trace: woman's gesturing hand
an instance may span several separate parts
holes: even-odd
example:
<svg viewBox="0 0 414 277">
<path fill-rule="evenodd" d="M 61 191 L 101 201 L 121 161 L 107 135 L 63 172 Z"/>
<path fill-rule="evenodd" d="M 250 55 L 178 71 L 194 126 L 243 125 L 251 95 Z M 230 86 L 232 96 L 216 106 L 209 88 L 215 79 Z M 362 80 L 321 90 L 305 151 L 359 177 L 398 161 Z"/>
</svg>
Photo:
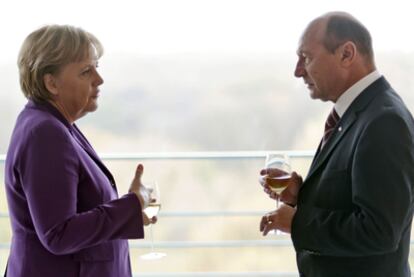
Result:
<svg viewBox="0 0 414 277">
<path fill-rule="evenodd" d="M 136 194 L 140 202 L 143 211 L 149 204 L 151 201 L 151 191 L 145 187 L 142 183 L 141 178 L 143 174 L 144 168 L 142 164 L 139 164 L 136 169 L 135 175 L 130 186 L 129 192 L 132 192 Z"/>
</svg>

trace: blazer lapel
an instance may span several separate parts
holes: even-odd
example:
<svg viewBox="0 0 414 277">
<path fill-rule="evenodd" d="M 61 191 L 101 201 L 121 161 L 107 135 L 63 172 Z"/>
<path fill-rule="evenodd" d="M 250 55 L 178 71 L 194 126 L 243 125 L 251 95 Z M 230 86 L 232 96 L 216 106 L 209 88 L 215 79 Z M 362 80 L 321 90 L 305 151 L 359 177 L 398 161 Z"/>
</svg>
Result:
<svg viewBox="0 0 414 277">
<path fill-rule="evenodd" d="M 88 141 L 74 123 L 73 125 L 72 132 L 73 139 L 74 138 L 78 143 L 87 153 L 104 173 L 108 178 L 113 186 L 115 186 L 115 180 L 113 176 L 107 168 L 102 162 L 101 160 Z"/>
<path fill-rule="evenodd" d="M 114 178 L 110 172 L 102 162 L 86 138 L 82 133 L 77 127 L 76 124 L 70 124 L 60 112 L 53 105 L 48 102 L 36 103 L 30 99 L 25 107 L 30 108 L 39 109 L 45 111 L 52 114 L 54 116 L 63 124 L 67 127 L 73 138 L 85 151 L 94 161 L 107 177 L 115 188 L 115 182 Z"/>
<path fill-rule="evenodd" d="M 353 102 L 347 110 L 340 120 L 331 137 L 324 147 L 321 150 L 321 145 L 319 145 L 318 150 L 312 163 L 307 176 L 303 184 L 304 186 L 307 182 L 306 181 L 310 178 L 321 168 L 324 163 L 329 157 L 332 152 L 338 145 L 344 136 L 350 131 L 352 126 L 358 118 L 359 113 L 366 108 L 375 96 L 378 90 L 382 90 L 386 89 L 390 87 L 389 83 L 386 81 L 384 77 L 381 77 L 365 89 Z"/>
<path fill-rule="evenodd" d="M 328 141 L 322 149 L 320 144 L 316 156 L 311 166 L 310 170 L 306 179 L 313 175 L 329 156 L 331 152 L 335 149 L 338 144 L 351 127 L 357 118 L 356 113 L 352 113 L 346 117 L 341 118 L 336 127 L 333 133 Z"/>
</svg>

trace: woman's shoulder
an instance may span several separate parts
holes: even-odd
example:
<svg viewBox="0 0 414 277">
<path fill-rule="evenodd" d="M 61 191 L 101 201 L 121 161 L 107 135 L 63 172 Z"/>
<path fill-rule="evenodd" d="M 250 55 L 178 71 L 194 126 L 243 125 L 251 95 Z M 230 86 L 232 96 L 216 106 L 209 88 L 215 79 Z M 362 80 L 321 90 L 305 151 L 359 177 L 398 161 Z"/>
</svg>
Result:
<svg viewBox="0 0 414 277">
<path fill-rule="evenodd" d="M 26 108 L 20 113 L 16 122 L 16 126 L 15 131 L 19 133 L 24 136 L 29 137 L 37 136 L 46 137 L 52 139 L 56 137 L 60 137 L 61 138 L 70 135 L 69 128 L 61 120 L 51 113 L 45 110 L 40 109 Z"/>
<path fill-rule="evenodd" d="M 8 149 L 8 156 L 14 157 L 18 159 L 27 157 L 27 153 L 48 150 L 48 152 L 61 153 L 64 151 L 73 151 L 73 145 L 70 132 L 67 126 L 54 116 L 42 110 L 30 109 L 25 108 L 18 116 L 10 141 Z"/>
</svg>

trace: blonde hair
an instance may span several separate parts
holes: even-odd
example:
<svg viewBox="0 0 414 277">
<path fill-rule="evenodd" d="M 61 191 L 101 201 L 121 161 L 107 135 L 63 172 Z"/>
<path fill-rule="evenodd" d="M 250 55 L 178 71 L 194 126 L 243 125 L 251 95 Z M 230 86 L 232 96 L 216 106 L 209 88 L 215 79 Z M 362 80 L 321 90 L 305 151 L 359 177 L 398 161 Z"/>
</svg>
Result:
<svg viewBox="0 0 414 277">
<path fill-rule="evenodd" d="M 67 25 L 47 25 L 29 34 L 23 43 L 18 56 L 18 65 L 21 88 L 26 98 L 30 99 L 36 102 L 42 102 L 51 99 L 51 95 L 45 86 L 43 79 L 45 74 L 56 74 L 63 66 L 73 62 L 78 62 L 83 60 L 89 56 L 91 47 L 94 48 L 98 59 L 103 55 L 103 49 L 102 45 L 96 37 L 80 28 Z"/>
</svg>

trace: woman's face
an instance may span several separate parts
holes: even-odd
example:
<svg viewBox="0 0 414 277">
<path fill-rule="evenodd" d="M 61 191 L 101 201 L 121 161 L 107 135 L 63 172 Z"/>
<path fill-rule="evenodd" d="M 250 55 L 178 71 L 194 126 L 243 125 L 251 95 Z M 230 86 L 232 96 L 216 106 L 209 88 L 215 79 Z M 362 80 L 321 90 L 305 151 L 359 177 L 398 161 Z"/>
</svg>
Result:
<svg viewBox="0 0 414 277">
<path fill-rule="evenodd" d="M 79 62 L 70 63 L 62 67 L 59 72 L 52 77 L 54 82 L 53 101 L 56 106 L 71 123 L 78 119 L 87 113 L 95 111 L 98 105 L 97 100 L 99 96 L 99 87 L 103 82 L 103 80 L 97 71 L 98 62 L 93 51 L 91 51 L 87 58 Z"/>
</svg>

